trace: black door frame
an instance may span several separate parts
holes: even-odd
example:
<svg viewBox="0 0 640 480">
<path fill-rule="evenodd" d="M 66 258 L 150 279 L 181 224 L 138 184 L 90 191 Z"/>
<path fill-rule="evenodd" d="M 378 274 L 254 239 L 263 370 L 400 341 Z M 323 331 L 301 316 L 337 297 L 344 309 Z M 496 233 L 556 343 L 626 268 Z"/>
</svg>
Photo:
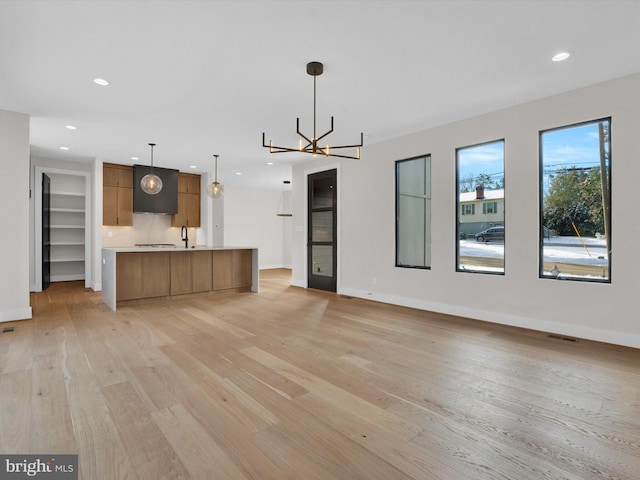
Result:
<svg viewBox="0 0 640 480">
<path fill-rule="evenodd" d="M 338 246 L 338 241 L 337 237 L 338 233 L 337 222 L 338 211 L 337 196 L 337 168 L 307 174 L 307 287 L 317 289 L 333 292 L 337 292 L 337 280 L 338 274 L 337 270 Z M 314 241 L 312 237 L 313 232 L 312 225 L 314 212 L 329 212 L 333 212 L 332 241 Z M 312 252 L 314 246 L 332 246 L 332 276 L 320 275 L 314 275 L 314 268 Z M 313 208 L 313 183 L 317 180 L 325 180 L 329 178 L 332 182 L 332 205 L 327 207 L 319 207 Z"/>
<path fill-rule="evenodd" d="M 46 290 L 50 285 L 50 252 L 51 248 L 50 243 L 50 179 L 44 172 L 42 175 L 42 223 L 41 221 L 42 229 L 42 282 L 41 289 Z"/>
</svg>

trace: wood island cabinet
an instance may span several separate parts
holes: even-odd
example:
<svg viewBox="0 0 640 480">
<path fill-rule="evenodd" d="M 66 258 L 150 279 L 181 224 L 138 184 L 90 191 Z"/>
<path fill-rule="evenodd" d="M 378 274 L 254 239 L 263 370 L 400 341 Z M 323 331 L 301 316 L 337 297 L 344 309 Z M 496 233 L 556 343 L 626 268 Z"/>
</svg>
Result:
<svg viewBox="0 0 640 480">
<path fill-rule="evenodd" d="M 171 295 L 203 292 L 212 290 L 212 268 L 211 251 L 177 251 L 171 252 Z"/>
<path fill-rule="evenodd" d="M 194 293 L 199 292 L 212 291 L 212 251 L 208 250 L 204 251 L 195 251 L 191 253 L 192 257 L 192 289 Z"/>
<path fill-rule="evenodd" d="M 221 290 L 233 288 L 239 288 L 250 287 L 252 282 L 252 250 L 238 249 L 232 250 L 213 251 L 213 290 Z"/>
<path fill-rule="evenodd" d="M 172 227 L 179 227 L 183 225 L 189 227 L 200 227 L 200 179 L 200 175 L 179 172 L 178 177 L 178 213 L 172 216 Z"/>
<path fill-rule="evenodd" d="M 123 253 L 117 255 L 116 260 L 117 281 L 116 288 L 116 296 L 117 300 L 128 300 L 142 298 L 142 253 Z"/>
<path fill-rule="evenodd" d="M 117 249 L 104 249 L 105 268 L 103 266 L 103 300 L 115 310 L 116 302 L 156 297 L 168 297 L 178 295 L 225 290 L 239 291 L 258 290 L 257 250 L 249 248 L 228 249 L 191 249 L 163 251 L 131 251 L 117 252 Z"/>
<path fill-rule="evenodd" d="M 116 226 L 133 226 L 133 168 L 129 166 L 105 163 L 103 165 L 103 225 Z"/>
<path fill-rule="evenodd" d="M 116 288 L 116 297 L 118 301 L 153 297 L 166 296 L 170 294 L 170 256 L 169 252 L 158 252 L 136 253 L 128 252 L 118 254 L 116 258 L 117 279 Z"/>
<path fill-rule="evenodd" d="M 232 250 L 233 268 L 233 288 L 239 288 L 250 287 L 252 282 L 252 250 L 240 249 L 238 250 Z"/>
<path fill-rule="evenodd" d="M 212 251 L 213 281 L 213 290 L 220 290 L 233 288 L 234 284 L 233 279 L 233 251 L 229 250 Z"/>
<path fill-rule="evenodd" d="M 142 292 L 143 298 L 166 296 L 170 295 L 170 283 L 171 261 L 170 252 L 150 252 L 142 254 Z"/>
</svg>

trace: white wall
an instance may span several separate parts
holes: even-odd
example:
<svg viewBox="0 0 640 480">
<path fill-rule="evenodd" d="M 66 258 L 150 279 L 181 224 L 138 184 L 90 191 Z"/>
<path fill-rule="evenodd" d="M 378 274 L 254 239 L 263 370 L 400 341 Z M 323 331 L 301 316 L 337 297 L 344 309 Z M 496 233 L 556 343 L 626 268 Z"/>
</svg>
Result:
<svg viewBox="0 0 640 480">
<path fill-rule="evenodd" d="M 1 222 L 5 229 L 4 235 L 0 236 L 0 322 L 31 318 L 32 315 L 29 296 L 29 150 L 29 119 L 28 115 L 0 110 L 0 188 Z"/>
<path fill-rule="evenodd" d="M 282 248 L 282 266 L 285 268 L 291 268 L 292 264 L 292 239 L 293 217 L 278 217 L 281 219 L 283 240 L 281 248 Z M 292 209 L 291 198 L 292 200 L 292 191 L 290 190 L 282 192 L 282 213 L 291 213 Z"/>
<path fill-rule="evenodd" d="M 260 269 L 277 268 L 286 267 L 283 252 L 284 237 L 283 218 L 277 215 L 281 195 L 281 191 L 250 188 L 225 187 L 224 206 L 224 243 L 228 246 L 250 246 L 258 248 Z"/>
<path fill-rule="evenodd" d="M 636 213 L 640 174 L 640 143 L 637 139 L 640 128 L 640 75 L 634 75 L 421 132 L 363 148 L 361 161 L 343 161 L 339 173 L 341 231 L 339 293 L 494 322 L 631 346 L 640 347 L 640 323 L 637 318 L 635 297 L 640 260 L 637 255 L 640 229 Z M 612 245 L 611 285 L 538 278 L 538 131 L 546 129 L 611 116 L 612 168 Z M 455 272 L 455 148 L 505 138 L 506 225 L 505 276 Z M 432 266 L 430 270 L 396 268 L 394 264 L 395 246 L 395 208 L 394 161 L 424 154 L 432 154 Z M 323 162 L 316 161 L 293 168 L 294 193 L 293 284 L 306 285 L 304 212 L 306 207 L 305 190 L 305 170 L 319 167 Z"/>
<path fill-rule="evenodd" d="M 35 251 L 36 247 L 35 243 L 36 235 L 36 207 L 36 194 L 37 182 L 41 182 L 42 178 L 36 178 L 36 167 L 41 167 L 45 169 L 51 169 L 61 173 L 67 171 L 72 175 L 79 172 L 87 172 L 91 176 L 92 166 L 90 163 L 86 163 L 41 157 L 35 156 L 30 157 L 30 172 L 29 187 L 32 193 L 29 203 L 29 277 L 30 291 L 39 291 L 40 287 L 36 285 L 36 266 L 35 261 L 36 255 Z M 97 218 L 93 214 L 89 217 L 89 222 L 95 224 Z M 90 282 L 93 285 L 96 275 L 94 270 L 92 270 Z M 101 223 L 101 210 L 100 215 L 97 221 Z M 95 189 L 89 194 L 94 196 Z M 93 257 L 96 250 L 92 250 Z M 93 197 L 90 202 L 93 203 Z"/>
</svg>

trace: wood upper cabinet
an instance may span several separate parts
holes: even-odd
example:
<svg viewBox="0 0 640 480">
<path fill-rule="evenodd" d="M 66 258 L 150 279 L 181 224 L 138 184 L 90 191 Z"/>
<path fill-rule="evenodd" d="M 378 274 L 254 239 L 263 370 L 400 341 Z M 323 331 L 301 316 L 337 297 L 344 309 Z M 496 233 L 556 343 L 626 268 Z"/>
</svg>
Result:
<svg viewBox="0 0 640 480">
<path fill-rule="evenodd" d="M 178 178 L 178 192 L 183 193 L 200 194 L 200 175 L 184 173 L 180 172 Z"/>
<path fill-rule="evenodd" d="M 184 173 L 178 173 L 178 213 L 172 216 L 172 226 L 177 227 L 184 225 L 191 227 L 200 227 L 200 175 Z"/>
<path fill-rule="evenodd" d="M 105 163 L 103 166 L 103 225 L 124 226 L 131 226 L 133 223 L 133 168 L 129 166 Z"/>
<path fill-rule="evenodd" d="M 115 186 L 131 188 L 133 187 L 133 168 L 130 166 L 116 164 L 104 163 L 103 166 L 103 185 Z"/>
</svg>

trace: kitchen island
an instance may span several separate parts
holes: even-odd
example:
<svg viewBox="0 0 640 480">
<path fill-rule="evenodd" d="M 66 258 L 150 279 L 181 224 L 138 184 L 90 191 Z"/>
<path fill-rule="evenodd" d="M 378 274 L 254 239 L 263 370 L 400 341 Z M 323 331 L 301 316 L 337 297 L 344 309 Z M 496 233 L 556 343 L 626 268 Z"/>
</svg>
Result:
<svg viewBox="0 0 640 480">
<path fill-rule="evenodd" d="M 183 248 L 158 244 L 154 246 L 142 246 L 111 248 L 102 248 L 102 300 L 113 310 L 124 303 L 144 299 L 173 297 L 179 295 L 225 291 L 258 291 L 259 277 L 257 248 L 249 247 L 209 247 Z"/>
</svg>

